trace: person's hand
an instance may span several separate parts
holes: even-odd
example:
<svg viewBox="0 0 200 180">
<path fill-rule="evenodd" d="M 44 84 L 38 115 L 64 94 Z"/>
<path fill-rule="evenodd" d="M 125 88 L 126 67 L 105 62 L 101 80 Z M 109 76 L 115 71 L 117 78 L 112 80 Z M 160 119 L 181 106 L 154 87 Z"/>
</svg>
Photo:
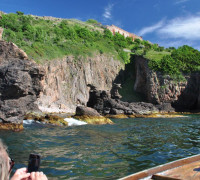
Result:
<svg viewBox="0 0 200 180">
<path fill-rule="evenodd" d="M 27 180 L 28 178 L 29 176 L 30 178 L 30 173 L 27 173 L 27 168 L 20 168 L 19 170 L 18 168 L 12 177 L 11 180 Z"/>
<path fill-rule="evenodd" d="M 45 174 L 42 173 L 44 172 L 31 172 L 30 177 L 31 180 L 48 180 Z"/>
</svg>

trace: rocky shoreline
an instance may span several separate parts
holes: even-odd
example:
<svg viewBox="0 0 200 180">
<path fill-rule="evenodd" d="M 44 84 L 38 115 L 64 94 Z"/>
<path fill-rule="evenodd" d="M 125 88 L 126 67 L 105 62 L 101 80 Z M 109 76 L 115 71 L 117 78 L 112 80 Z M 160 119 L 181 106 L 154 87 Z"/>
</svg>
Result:
<svg viewBox="0 0 200 180">
<path fill-rule="evenodd" d="M 0 41 L 0 129 L 23 130 L 23 119 L 32 119 L 44 123 L 61 126 L 68 126 L 67 122 L 63 120 L 66 117 L 76 118 L 89 124 L 114 124 L 109 118 L 150 117 L 176 117 L 178 106 L 180 110 L 189 111 L 195 110 L 199 113 L 200 101 L 200 78 L 199 73 L 194 73 L 186 78 L 187 82 L 180 82 L 175 84 L 169 77 L 164 77 L 158 72 L 154 72 L 149 69 L 147 60 L 141 57 L 136 57 L 134 69 L 131 66 L 131 72 L 136 74 L 127 75 L 135 77 L 135 84 L 131 84 L 135 91 L 142 93 L 146 98 L 146 102 L 128 102 L 122 101 L 119 92 L 120 84 L 113 83 L 117 81 L 122 82 L 126 79 L 127 71 L 118 61 L 101 56 L 97 57 L 97 61 L 89 59 L 75 63 L 72 57 L 68 57 L 61 61 L 57 60 L 44 66 L 39 65 L 28 58 L 25 52 L 12 43 L 3 41 Z M 69 116 L 61 113 L 66 113 L 70 108 L 70 113 L 75 112 Z"/>
</svg>

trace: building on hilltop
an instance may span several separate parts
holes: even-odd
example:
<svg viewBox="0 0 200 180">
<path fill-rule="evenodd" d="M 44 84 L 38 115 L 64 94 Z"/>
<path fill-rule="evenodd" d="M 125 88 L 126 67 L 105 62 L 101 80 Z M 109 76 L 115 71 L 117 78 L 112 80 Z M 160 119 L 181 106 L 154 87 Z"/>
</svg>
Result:
<svg viewBox="0 0 200 180">
<path fill-rule="evenodd" d="M 136 38 L 137 39 L 143 40 L 141 36 L 138 36 L 132 33 L 130 33 L 114 25 L 110 25 L 112 26 L 107 26 L 105 27 L 111 31 L 114 36 L 116 32 L 117 33 L 118 33 L 124 36 L 124 37 L 128 37 L 132 38 L 133 42 Z"/>
</svg>

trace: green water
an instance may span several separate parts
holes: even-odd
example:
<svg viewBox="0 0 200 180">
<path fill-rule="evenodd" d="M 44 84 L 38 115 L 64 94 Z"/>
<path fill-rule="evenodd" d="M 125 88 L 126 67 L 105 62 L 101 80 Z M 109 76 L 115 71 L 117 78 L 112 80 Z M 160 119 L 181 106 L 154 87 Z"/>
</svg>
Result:
<svg viewBox="0 0 200 180">
<path fill-rule="evenodd" d="M 89 125 L 68 127 L 64 128 L 60 127 L 55 127 L 38 124 L 25 125 L 25 130 L 21 132 L 16 132 L 0 131 L 0 136 L 8 146 L 10 156 L 16 161 L 15 169 L 21 167 L 27 166 L 27 160 L 30 152 L 40 153 L 42 156 L 41 170 L 51 179 L 117 179 L 144 169 L 156 166 L 165 163 L 192 155 L 199 154 L 200 150 L 200 116 L 195 115 L 191 115 L 183 118 L 173 118 L 157 119 L 149 118 L 145 119 L 141 118 L 133 119 L 114 119 L 115 125 Z"/>
</svg>

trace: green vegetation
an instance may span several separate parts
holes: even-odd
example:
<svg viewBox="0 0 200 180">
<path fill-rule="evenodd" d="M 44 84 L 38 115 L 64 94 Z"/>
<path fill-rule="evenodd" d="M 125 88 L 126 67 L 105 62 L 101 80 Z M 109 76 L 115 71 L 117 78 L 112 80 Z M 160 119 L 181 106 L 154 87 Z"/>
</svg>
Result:
<svg viewBox="0 0 200 180">
<path fill-rule="evenodd" d="M 171 55 L 171 53 L 167 51 L 161 51 L 149 50 L 149 52 L 148 50 L 144 56 L 146 58 L 147 58 L 151 60 L 157 60 L 158 61 L 162 59 L 163 57 L 167 55 Z"/>
<path fill-rule="evenodd" d="M 134 43 L 131 47 L 132 51 L 135 55 L 141 55 L 150 60 L 154 60 L 157 61 L 161 60 L 164 56 L 172 54 L 171 53 L 172 49 L 170 48 L 171 49 L 166 49 L 163 47 L 156 45 L 158 44 L 153 44 L 148 41 L 143 40 L 142 42 L 140 39 L 136 39 Z"/>
<path fill-rule="evenodd" d="M 149 61 L 149 64 L 150 68 L 155 69 L 153 70 L 164 72 L 162 73 L 167 74 L 176 79 L 183 79 L 182 73 L 189 73 L 197 71 L 199 71 L 200 67 L 200 52 L 197 50 L 189 46 L 185 45 L 181 47 L 180 47 L 177 49 L 173 49 L 170 55 L 166 55 L 161 58 L 160 60 L 156 59 Z"/>
<path fill-rule="evenodd" d="M 162 72 L 166 75 L 170 75 L 174 80 L 184 80 L 183 75 L 183 73 L 189 73 L 197 71 L 200 71 L 200 52 L 197 50 L 191 47 L 186 45 L 182 46 L 177 49 L 173 47 L 168 48 L 160 47 L 156 44 L 152 44 L 147 41 L 140 41 L 138 38 L 132 46 L 132 53 L 133 51 L 135 55 L 141 55 L 147 59 L 149 60 L 149 67 L 154 70 Z"/>
<path fill-rule="evenodd" d="M 91 19 L 86 22 L 75 20 L 61 20 L 54 18 L 50 20 L 40 17 L 36 17 L 29 15 L 25 15 L 21 12 L 17 10 L 16 14 L 12 13 L 8 14 L 3 14 L 0 22 L 0 26 L 4 28 L 3 40 L 10 41 L 15 43 L 27 53 L 29 57 L 35 60 L 40 63 L 44 60 L 49 60 L 54 59 L 68 55 L 72 55 L 77 58 L 81 56 L 83 57 L 92 56 L 97 53 L 102 54 L 107 54 L 113 56 L 117 59 L 121 60 L 125 63 L 129 63 L 129 57 L 128 53 L 123 51 L 124 48 L 128 48 L 130 40 L 119 34 L 113 35 L 109 30 L 99 27 L 99 23 L 95 20 Z"/>
<path fill-rule="evenodd" d="M 91 19 L 89 19 L 85 22 L 96 25 L 100 25 L 102 24 L 97 21 L 98 20 Z"/>
<path fill-rule="evenodd" d="M 130 64 L 130 54 L 137 55 L 141 55 L 149 60 L 149 67 L 156 71 L 160 71 L 175 78 L 181 78 L 183 73 L 188 73 L 196 71 L 200 71 L 200 52 L 186 45 L 176 49 L 172 47 L 166 49 L 155 44 L 153 44 L 148 41 L 137 39 L 133 42 L 131 38 L 126 38 L 117 32 L 114 37 L 110 30 L 105 28 L 97 21 L 93 19 L 89 19 L 88 21 L 84 22 L 72 19 L 68 20 L 67 19 L 51 18 L 50 19 L 36 16 L 26 15 L 23 12 L 17 11 L 16 14 L 12 13 L 8 14 L 3 14 L 0 20 L 0 26 L 4 28 L 3 40 L 14 42 L 27 53 L 29 57 L 40 63 L 44 60 L 49 60 L 54 59 L 68 55 L 73 55 L 77 60 L 79 56 L 83 57 L 92 56 L 95 54 L 104 54 L 112 56 L 116 59 L 120 60 L 126 64 Z M 131 50 L 131 54 L 126 50 Z"/>
</svg>

